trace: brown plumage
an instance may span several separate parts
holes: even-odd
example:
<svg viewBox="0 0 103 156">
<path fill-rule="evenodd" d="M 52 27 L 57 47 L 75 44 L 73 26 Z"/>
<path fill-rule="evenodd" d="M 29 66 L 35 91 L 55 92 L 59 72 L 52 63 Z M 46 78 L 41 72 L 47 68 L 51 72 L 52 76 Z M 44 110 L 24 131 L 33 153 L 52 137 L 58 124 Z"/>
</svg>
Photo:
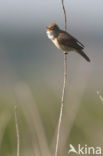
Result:
<svg viewBox="0 0 103 156">
<path fill-rule="evenodd" d="M 72 49 L 76 50 L 79 54 L 85 58 L 89 63 L 90 61 L 90 60 L 88 56 L 83 52 L 84 47 L 85 46 L 81 43 L 75 38 L 66 32 L 61 30 L 61 31 L 58 36 L 57 39 L 59 44 L 63 46 L 66 46 L 69 51 L 69 48 Z"/>
<path fill-rule="evenodd" d="M 49 37 L 56 46 L 57 48 L 63 51 L 65 51 L 65 53 L 68 53 L 70 51 L 75 51 L 85 58 L 89 63 L 90 61 L 90 60 L 88 56 L 84 53 L 83 48 L 84 50 L 84 45 L 81 43 L 75 38 L 65 31 L 64 31 L 60 29 L 59 28 L 55 23 L 51 23 L 53 24 L 50 24 L 47 30 L 48 37 Z"/>
</svg>

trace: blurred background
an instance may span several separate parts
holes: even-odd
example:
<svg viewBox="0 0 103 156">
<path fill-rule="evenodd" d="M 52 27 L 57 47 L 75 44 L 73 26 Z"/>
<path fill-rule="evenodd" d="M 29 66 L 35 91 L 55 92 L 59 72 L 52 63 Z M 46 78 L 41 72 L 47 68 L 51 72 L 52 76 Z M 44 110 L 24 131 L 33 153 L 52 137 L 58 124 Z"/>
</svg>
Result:
<svg viewBox="0 0 103 156">
<path fill-rule="evenodd" d="M 47 37 L 45 31 L 48 25 L 53 22 L 57 23 L 61 29 L 64 29 L 64 16 L 60 0 L 47 0 L 43 1 L 39 0 L 0 0 L 0 156 L 16 156 L 16 141 L 17 143 L 16 133 L 14 111 L 14 105 L 17 104 L 17 113 L 20 136 L 20 156 L 44 156 L 53 155 L 55 148 L 56 131 L 59 115 L 61 98 L 63 79 L 63 53 L 58 50 Z M 81 42 L 85 45 L 85 52 L 90 57 L 91 63 L 86 62 L 81 56 L 73 52 L 68 55 L 68 73 L 67 88 L 61 133 L 60 137 L 59 156 L 68 155 L 69 144 L 73 144 L 76 148 L 78 144 L 92 146 L 99 146 L 103 148 L 103 104 L 100 100 L 96 92 L 99 91 L 103 95 L 103 43 L 103 0 L 83 0 L 65 0 L 65 5 L 67 14 L 68 26 L 67 30 Z"/>
</svg>

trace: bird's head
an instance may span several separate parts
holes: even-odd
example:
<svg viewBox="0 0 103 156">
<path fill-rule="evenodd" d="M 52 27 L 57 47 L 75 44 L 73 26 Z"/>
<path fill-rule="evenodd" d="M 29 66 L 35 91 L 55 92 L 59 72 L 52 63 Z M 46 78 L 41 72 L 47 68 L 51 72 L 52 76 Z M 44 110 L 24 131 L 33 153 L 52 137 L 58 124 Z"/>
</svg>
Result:
<svg viewBox="0 0 103 156">
<path fill-rule="evenodd" d="M 56 23 L 52 23 L 47 27 L 47 31 L 58 31 L 59 29 L 58 25 Z"/>
<path fill-rule="evenodd" d="M 59 28 L 57 24 L 55 23 L 51 23 L 47 28 L 46 32 L 49 38 L 52 39 L 56 37 L 57 37 L 57 36 L 59 32 Z"/>
</svg>

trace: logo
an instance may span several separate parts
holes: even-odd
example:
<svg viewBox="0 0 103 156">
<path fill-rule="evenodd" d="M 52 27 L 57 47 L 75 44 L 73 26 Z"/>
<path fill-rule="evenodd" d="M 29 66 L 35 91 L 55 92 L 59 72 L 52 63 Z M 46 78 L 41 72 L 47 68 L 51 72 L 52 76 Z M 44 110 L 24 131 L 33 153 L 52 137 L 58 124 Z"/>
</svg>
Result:
<svg viewBox="0 0 103 156">
<path fill-rule="evenodd" d="M 87 145 L 81 146 L 79 143 L 76 150 L 75 147 L 71 144 L 70 143 L 69 148 L 68 154 L 73 153 L 83 155 L 87 155 L 85 154 L 92 155 L 90 154 L 95 155 L 101 155 L 102 153 L 102 151 L 101 147 L 91 147 L 93 146 L 89 147 Z"/>
</svg>

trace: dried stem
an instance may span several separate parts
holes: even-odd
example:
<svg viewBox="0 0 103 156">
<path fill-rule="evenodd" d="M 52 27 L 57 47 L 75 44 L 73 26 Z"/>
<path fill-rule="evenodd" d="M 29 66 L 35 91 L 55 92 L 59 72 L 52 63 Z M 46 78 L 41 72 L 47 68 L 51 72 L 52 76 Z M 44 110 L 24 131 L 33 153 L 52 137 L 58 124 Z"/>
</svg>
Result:
<svg viewBox="0 0 103 156">
<path fill-rule="evenodd" d="M 16 129 L 17 142 L 17 156 L 20 156 L 20 140 L 19 129 L 17 115 L 17 106 L 15 104 L 15 117 Z"/>
<path fill-rule="evenodd" d="M 97 94 L 101 102 L 103 103 L 103 96 L 99 93 L 101 92 L 97 91 Z"/>
<path fill-rule="evenodd" d="M 65 24 L 64 23 L 65 27 L 65 32 L 67 29 L 67 22 L 66 11 L 64 5 L 64 0 L 60 0 L 62 1 L 62 6 L 64 14 L 64 18 Z"/>
<path fill-rule="evenodd" d="M 59 143 L 60 133 L 61 125 L 63 112 L 64 104 L 64 99 L 66 86 L 67 72 L 67 56 L 68 55 L 64 54 L 64 78 L 63 87 L 61 101 L 61 106 L 59 119 L 57 132 L 56 145 L 55 156 L 59 155 L 58 154 L 58 147 Z"/>
<path fill-rule="evenodd" d="M 57 134 L 56 143 L 55 156 L 59 155 L 58 154 L 58 150 L 60 135 L 61 125 L 63 113 L 64 104 L 64 100 L 66 87 L 67 72 L 67 54 L 68 53 L 64 52 L 64 78 L 63 87 L 61 99 L 61 105 L 59 118 L 58 125 Z M 67 28 L 67 22 L 66 13 L 64 5 L 64 0 L 62 0 L 62 6 L 64 14 L 65 24 L 65 31 Z"/>
</svg>

